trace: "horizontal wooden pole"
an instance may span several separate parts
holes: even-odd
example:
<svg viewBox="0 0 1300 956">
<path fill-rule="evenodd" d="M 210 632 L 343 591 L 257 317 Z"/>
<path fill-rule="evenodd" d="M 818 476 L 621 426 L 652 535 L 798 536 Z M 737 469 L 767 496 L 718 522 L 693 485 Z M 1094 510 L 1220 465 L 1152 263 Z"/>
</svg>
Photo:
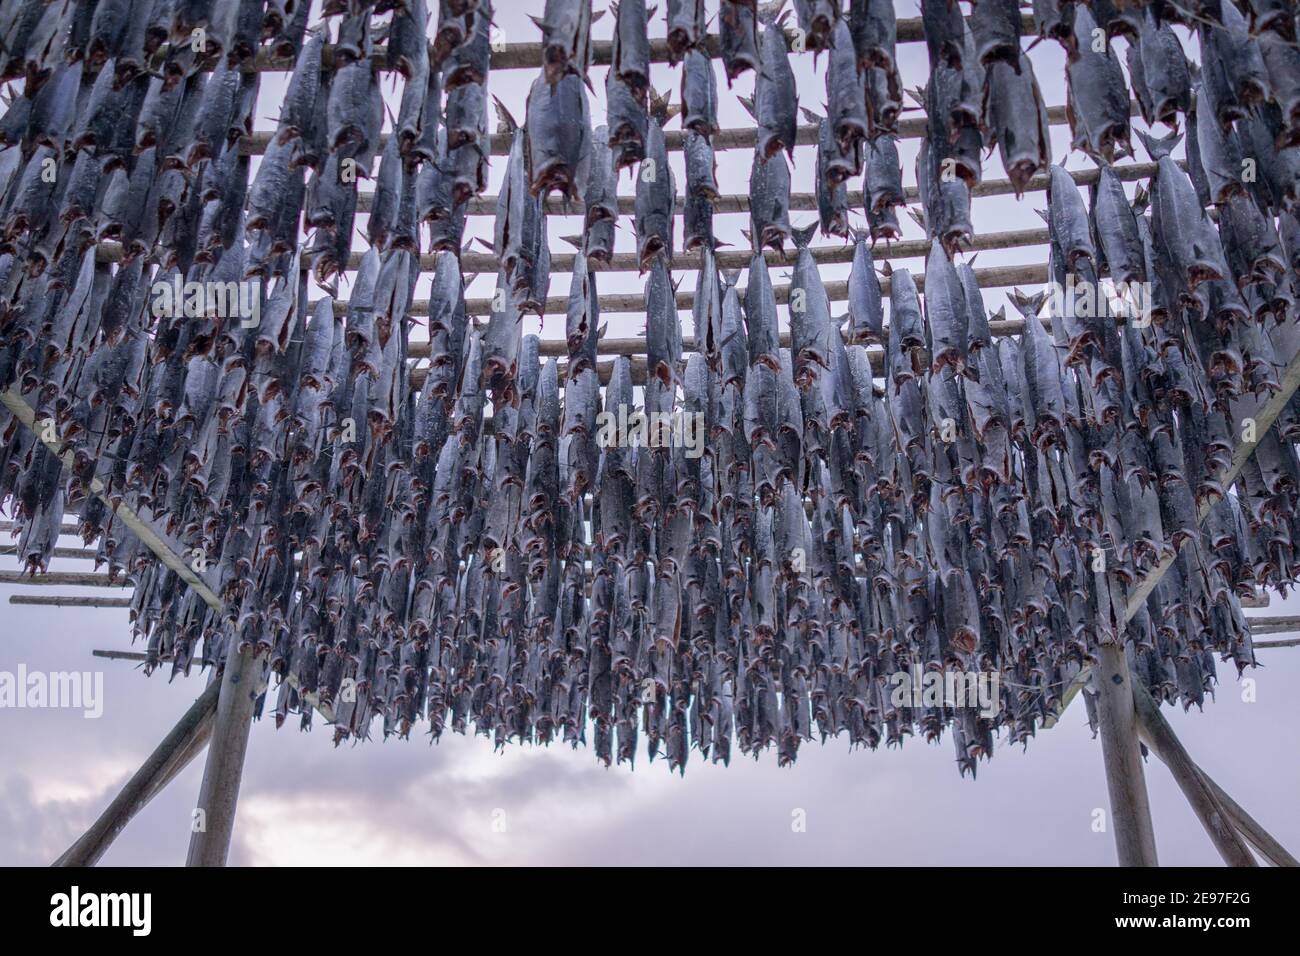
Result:
<svg viewBox="0 0 1300 956">
<path fill-rule="evenodd" d="M 749 213 L 749 194 L 723 194 L 711 203 L 715 214 Z M 972 198 L 996 197 L 1015 194 L 1015 188 L 1009 179 L 985 180 L 971 190 Z M 1152 176 L 1156 168 L 1154 163 L 1132 163 L 1111 167 L 1117 178 L 1124 182 L 1144 180 Z M 474 196 L 467 201 L 467 216 L 495 216 L 497 195 Z M 818 207 L 815 193 L 790 193 L 788 209 L 793 212 L 817 212 Z M 1096 167 L 1069 171 L 1076 184 L 1089 187 L 1099 181 L 1099 171 Z M 582 210 L 552 199 L 545 203 L 546 212 L 553 215 L 582 215 Z M 1046 191 L 1050 178 L 1048 174 L 1038 174 L 1031 178 L 1024 191 L 1026 195 Z M 618 211 L 620 215 L 635 215 L 635 195 L 618 195 Z M 368 189 L 358 192 L 358 212 L 369 212 L 373 203 L 373 191 Z M 851 209 L 861 209 L 865 203 L 861 190 L 849 190 L 848 203 Z M 906 202 L 919 201 L 919 189 L 914 186 L 905 186 Z M 685 195 L 678 194 L 677 209 L 684 209 Z"/>
<path fill-rule="evenodd" d="M 1045 245 L 1050 241 L 1048 229 L 1042 228 L 983 234 L 977 234 L 965 248 L 971 252 Z M 874 260 L 883 261 L 922 258 L 928 255 L 932 244 L 928 239 L 900 241 L 878 246 L 872 250 Z M 810 250 L 817 264 L 850 264 L 853 259 L 855 246 L 847 241 L 840 245 L 813 246 Z M 460 258 L 461 270 L 466 273 L 491 273 L 498 269 L 500 258 L 493 253 L 472 253 L 462 253 Z M 715 253 L 717 267 L 723 270 L 748 268 L 754 254 L 752 249 L 731 250 L 723 248 Z M 632 253 L 615 253 L 608 267 L 599 272 L 637 271 L 639 267 L 638 254 Z M 791 245 L 783 255 L 770 248 L 764 250 L 764 259 L 772 267 L 790 267 L 798 254 Z M 560 253 L 551 255 L 550 274 L 571 274 L 575 264 L 576 254 Z M 673 263 L 678 270 L 691 263 L 684 271 L 698 271 L 697 256 L 683 252 Z M 421 270 L 431 271 L 436 267 L 437 257 L 433 255 L 421 256 Z M 363 253 L 354 252 L 349 263 L 349 268 L 356 269 L 360 264 Z"/>
<path fill-rule="evenodd" d="M 56 559 L 85 559 L 94 560 L 99 554 L 93 549 L 62 547 L 55 547 L 52 552 L 52 557 Z M 16 556 L 19 548 L 15 545 L 0 545 L 0 556 Z"/>
<path fill-rule="evenodd" d="M 115 598 L 88 596 L 42 595 L 33 595 L 19 594 L 10 596 L 8 603 L 14 605 L 52 607 L 128 608 L 131 606 L 131 598 Z"/>
<path fill-rule="evenodd" d="M 498 43 L 490 52 L 489 68 L 491 72 L 515 69 L 539 69 L 542 65 L 542 48 L 540 42 Z M 292 69 L 292 61 L 273 57 L 271 45 L 259 49 L 253 59 L 242 67 L 245 72 L 272 72 Z M 925 38 L 921 17 L 896 19 L 896 38 L 899 43 L 919 42 Z M 612 62 L 612 40 L 591 40 L 591 65 L 606 66 Z M 649 57 L 652 64 L 669 62 L 669 51 L 666 39 L 657 37 L 649 40 Z M 700 45 L 712 58 L 719 58 L 721 54 L 718 33 L 706 33 Z M 371 61 L 376 69 L 387 70 L 387 51 L 383 45 L 377 45 L 371 55 Z M 523 26 L 522 17 L 507 19 L 498 10 L 495 24 L 502 29 L 510 29 L 516 24 Z M 1022 14 L 1021 32 L 1029 37 L 1037 34 L 1032 15 Z M 322 63 L 332 64 L 334 44 L 326 44 L 322 51 Z M 662 20 L 665 12 L 663 5 L 658 5 L 658 20 Z M 525 29 L 533 32 L 537 29 L 529 24 Z M 435 26 L 435 18 L 431 16 L 429 26 Z M 431 58 L 434 49 L 430 43 Z M 791 39 L 787 33 L 787 45 Z"/>
<path fill-rule="evenodd" d="M 711 135 L 710 144 L 715 152 L 739 149 L 754 149 L 758 141 L 757 127 L 720 129 Z M 924 115 L 900 118 L 895 126 L 898 139 L 922 139 L 927 133 L 928 121 Z M 240 151 L 247 155 L 263 155 L 275 133 L 271 131 L 258 131 L 240 138 Z M 489 135 L 489 156 L 509 155 L 512 137 L 510 133 L 494 133 Z M 795 146 L 816 146 L 818 139 L 818 126 L 809 124 L 797 126 Z M 680 152 L 684 145 L 684 132 L 680 130 L 667 130 L 664 134 L 665 146 L 668 152 Z M 1064 125 L 1068 122 L 1065 106 L 1047 107 L 1049 125 Z M 387 144 L 388 132 L 380 135 L 379 151 Z M 1133 113 L 1138 111 L 1134 104 Z"/>
<path fill-rule="evenodd" d="M 122 651 L 107 649 L 96 649 L 92 651 L 92 656 L 99 658 L 113 660 L 121 660 L 135 662 L 144 662 L 148 660 L 148 655 L 142 652 L 126 651 Z"/>
<path fill-rule="evenodd" d="M 33 575 L 25 572 L 7 571 L 0 571 L 0 585 L 88 586 L 93 587 L 122 587 L 131 585 L 120 578 L 115 585 L 110 583 L 109 575 L 98 573 L 50 571 Z"/>
</svg>

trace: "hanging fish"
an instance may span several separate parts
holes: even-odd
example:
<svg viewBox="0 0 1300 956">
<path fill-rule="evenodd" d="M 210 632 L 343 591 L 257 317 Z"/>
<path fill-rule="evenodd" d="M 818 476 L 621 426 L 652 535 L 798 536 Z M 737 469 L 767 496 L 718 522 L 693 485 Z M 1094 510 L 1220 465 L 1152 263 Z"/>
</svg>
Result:
<svg viewBox="0 0 1300 956">
<path fill-rule="evenodd" d="M 745 71 L 759 69 L 760 59 L 758 47 L 756 0 L 722 0 L 718 20 L 718 42 L 729 87 Z"/>
<path fill-rule="evenodd" d="M 542 80 L 553 89 L 563 77 L 571 75 L 583 80 L 587 77 L 591 61 L 590 38 L 591 24 L 603 17 L 603 11 L 593 17 L 590 0 L 547 0 L 542 18 L 529 17 L 542 32 L 542 53 L 543 67 Z"/>
<path fill-rule="evenodd" d="M 984 93 L 982 122 L 988 134 L 988 147 L 998 146 L 1002 163 L 1018 199 L 1022 197 L 1034 175 L 1049 166 L 1050 130 L 1046 109 L 1029 59 L 1021 54 L 1014 64 L 999 59 L 988 68 Z"/>
<path fill-rule="evenodd" d="M 648 89 L 650 81 L 650 61 L 647 25 L 655 9 L 646 10 L 645 0 L 618 0 L 609 6 L 615 20 L 610 72 L 635 93 L 641 93 Z"/>
<path fill-rule="evenodd" d="M 854 253 L 848 284 L 849 312 L 852 321 L 853 341 L 860 341 L 870 335 L 877 341 L 882 341 L 883 325 L 883 312 L 882 293 L 869 247 L 867 234 L 857 230 L 854 234 Z"/>
<path fill-rule="evenodd" d="M 1022 57 L 1020 42 L 1021 17 L 1018 0 L 980 0 L 974 4 L 969 23 L 974 36 L 975 48 L 979 63 L 987 68 L 998 62 L 1007 63 L 1018 71 L 1021 67 Z"/>
<path fill-rule="evenodd" d="M 667 43 L 669 63 L 676 64 L 686 56 L 687 51 L 695 47 L 704 39 L 706 16 L 704 0 L 666 0 L 667 22 Z"/>
<path fill-rule="evenodd" d="M 717 90 L 711 60 L 708 54 L 697 48 L 691 48 L 685 55 L 681 90 L 682 106 L 682 129 L 691 130 L 706 138 L 718 131 L 717 112 Z"/>
<path fill-rule="evenodd" d="M 932 345 L 931 375 L 937 374 L 946 366 L 952 366 L 957 373 L 973 377 L 978 372 L 967 360 L 967 347 L 969 332 L 969 319 L 967 315 L 964 294 L 952 263 L 939 240 L 932 242 L 926 265 L 924 302 L 926 319 L 931 333 Z"/>
<path fill-rule="evenodd" d="M 1067 63 L 1067 115 L 1073 138 L 1073 145 L 1099 161 L 1114 162 L 1117 146 L 1123 146 L 1122 156 L 1132 152 L 1129 121 L 1130 101 L 1121 68 L 1087 7 L 1080 5 L 1075 8 L 1073 48 Z M 1102 36 L 1101 50 L 1097 50 L 1096 36 Z"/>
<path fill-rule="evenodd" d="M 765 160 L 756 148 L 751 171 L 749 204 L 751 241 L 757 249 L 768 246 L 782 253 L 784 241 L 789 238 L 791 230 L 789 220 L 790 173 L 785 158 L 779 155 Z"/>
<path fill-rule="evenodd" d="M 545 198 L 552 190 L 558 190 L 570 201 L 577 199 L 581 186 L 586 182 L 591 160 L 591 133 L 589 109 L 585 90 L 579 77 L 569 76 L 550 83 L 541 75 L 529 92 L 526 120 L 530 190 L 535 195 Z"/>
<path fill-rule="evenodd" d="M 668 117 L 666 100 L 656 100 L 654 123 L 650 126 L 647 142 L 646 156 L 637 175 L 637 188 L 635 206 L 635 224 L 640 272 L 645 272 L 652 259 L 661 252 L 671 261 L 673 249 L 673 230 L 676 196 L 674 175 L 668 163 L 663 128 Z"/>
<path fill-rule="evenodd" d="M 790 66 L 783 27 L 786 14 L 779 15 L 779 8 L 769 7 L 760 12 L 763 28 L 760 43 L 760 63 L 752 102 L 741 97 L 741 102 L 758 123 L 757 154 L 765 161 L 784 149 L 793 161 L 793 152 L 797 137 L 797 120 L 798 100 L 794 76 Z"/>
<path fill-rule="evenodd" d="M 1145 259 L 1136 219 L 1122 186 L 1112 167 L 1104 166 L 1100 169 L 1098 183 L 1094 189 L 1091 207 L 1091 229 L 1096 247 L 1102 254 L 1102 261 L 1115 281 L 1127 283 L 1146 281 Z"/>
</svg>

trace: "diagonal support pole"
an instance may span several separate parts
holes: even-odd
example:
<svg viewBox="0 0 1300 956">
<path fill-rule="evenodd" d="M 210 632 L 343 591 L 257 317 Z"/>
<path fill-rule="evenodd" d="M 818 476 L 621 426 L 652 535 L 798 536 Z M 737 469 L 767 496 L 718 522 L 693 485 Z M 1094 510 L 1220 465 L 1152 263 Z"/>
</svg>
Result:
<svg viewBox="0 0 1300 956">
<path fill-rule="evenodd" d="M 1254 396 L 1246 396 L 1235 405 L 1234 416 L 1240 421 L 1251 417 L 1255 423 L 1255 434 L 1261 436 L 1267 433 L 1300 386 L 1300 347 L 1296 347 L 1280 380 L 1280 388 L 1263 403 L 1257 402 Z M 1129 597 L 1125 612 L 1125 622 L 1132 620 L 1176 560 L 1176 554 L 1164 558 L 1140 581 Z M 1236 447 L 1229 467 L 1225 472 L 1221 483 L 1226 492 L 1238 479 L 1246 463 L 1254 454 L 1259 443 L 1242 441 Z M 1091 668 L 1084 666 L 1062 695 L 1061 702 L 1056 714 L 1045 719 L 1043 723 L 1044 730 L 1054 726 L 1088 680 Z M 1206 502 L 1198 508 L 1198 521 L 1203 523 L 1213 506 Z"/>
<path fill-rule="evenodd" d="M 220 680 L 211 680 L 206 688 L 88 830 L 53 863 L 56 867 L 82 867 L 95 865 L 129 821 L 193 760 L 206 744 L 211 734 L 221 684 Z"/>
<path fill-rule="evenodd" d="M 1226 864 L 1230 866 L 1258 866 L 1257 862 L 1236 828 L 1234 819 L 1189 754 L 1145 687 L 1134 680 L 1134 709 L 1138 723 L 1138 731 L 1145 744 L 1166 764 L 1188 803 Z M 1278 847 L 1285 856 L 1291 856 L 1252 819 L 1260 834 Z"/>
</svg>

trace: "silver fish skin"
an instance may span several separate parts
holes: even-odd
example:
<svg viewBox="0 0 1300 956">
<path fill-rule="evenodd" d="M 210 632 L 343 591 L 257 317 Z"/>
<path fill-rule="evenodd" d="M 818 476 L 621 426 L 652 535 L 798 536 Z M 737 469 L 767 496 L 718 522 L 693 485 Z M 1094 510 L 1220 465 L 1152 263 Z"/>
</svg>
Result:
<svg viewBox="0 0 1300 956">
<path fill-rule="evenodd" d="M 1117 282 L 1146 282 L 1145 258 L 1136 220 L 1121 183 L 1111 167 L 1102 166 L 1093 199 L 1091 212 L 1096 244 L 1113 279 Z"/>
<path fill-rule="evenodd" d="M 864 196 L 867 212 L 880 213 L 890 206 L 905 204 L 906 200 L 902 180 L 902 170 L 898 155 L 896 137 L 889 135 L 881 135 L 868 140 L 865 167 Z"/>
<path fill-rule="evenodd" d="M 575 201 L 588 176 L 591 159 L 591 132 L 589 108 L 586 91 L 580 77 L 570 74 L 550 84 L 541 75 L 530 90 L 525 123 L 528 143 L 530 192 L 544 198 L 557 189 L 569 201 Z"/>
<path fill-rule="evenodd" d="M 749 70 L 758 71 L 760 62 L 755 4 L 750 0 L 722 0 L 719 11 L 718 24 L 719 47 L 729 88 L 740 75 Z"/>
<path fill-rule="evenodd" d="M 1050 164 L 1050 128 L 1045 105 L 1029 58 L 1021 54 L 1016 66 L 1001 60 L 993 63 L 987 71 L 983 105 L 983 123 L 988 133 L 988 146 L 998 146 L 1002 162 L 1018 198 L 1022 197 L 1034 175 Z"/>
<path fill-rule="evenodd" d="M 784 157 L 777 155 L 765 160 L 756 148 L 750 178 L 750 228 L 752 241 L 755 248 L 770 247 L 780 252 L 791 233 L 789 220 L 790 172 Z"/>
<path fill-rule="evenodd" d="M 922 315 L 920 296 L 909 269 L 897 269 L 887 273 L 890 280 L 890 301 L 891 339 L 896 329 L 901 348 L 905 351 L 926 348 L 926 337 Z"/>
<path fill-rule="evenodd" d="M 1245 188 L 1241 180 L 1243 165 L 1243 155 L 1234 130 L 1224 131 L 1219 125 L 1205 91 L 1202 87 L 1195 93 L 1195 130 L 1199 163 L 1205 175 L 1211 201 L 1216 205 L 1224 205 L 1233 195 L 1243 193 Z"/>
<path fill-rule="evenodd" d="M 1101 52 L 1095 52 L 1093 46 L 1094 31 L 1099 29 L 1087 6 L 1076 6 L 1074 20 L 1074 47 L 1067 63 L 1067 108 L 1074 144 L 1095 158 L 1109 163 L 1115 159 L 1117 147 L 1123 146 L 1125 154 L 1133 152 L 1130 141 L 1130 101 L 1122 70 L 1108 43 Z"/>
<path fill-rule="evenodd" d="M 674 292 L 666 263 L 662 256 L 655 256 L 652 262 L 646 286 L 646 307 L 647 325 L 646 330 L 648 374 L 667 386 L 677 379 L 676 363 L 680 357 L 680 345 L 674 346 L 674 332 L 678 324 Z M 679 331 L 675 340 L 680 343 Z"/>
<path fill-rule="evenodd" d="M 1171 158 L 1170 153 L 1180 137 L 1176 133 L 1160 140 L 1140 134 L 1157 166 L 1152 204 L 1153 232 L 1158 246 L 1166 250 L 1192 291 L 1203 281 L 1221 279 L 1226 269 L 1217 233 L 1204 208 L 1198 201 L 1195 190 L 1187 176 Z"/>
<path fill-rule="evenodd" d="M 808 389 L 830 364 L 829 336 L 832 329 L 829 300 L 809 244 L 816 227 L 811 225 L 805 228 L 794 230 L 793 236 L 798 253 L 790 284 L 790 307 L 792 372 L 795 385 L 802 390 Z"/>
<path fill-rule="evenodd" d="M 724 287 L 722 306 L 721 350 L 722 358 L 720 374 L 722 384 L 743 386 L 749 361 L 749 349 L 740 298 L 736 286 L 739 276 L 739 270 L 723 272 Z"/>
<path fill-rule="evenodd" d="M 975 3 L 968 22 L 973 33 L 976 54 L 979 62 L 987 68 L 996 62 L 1005 62 L 1017 69 L 1021 59 L 1020 42 L 1021 14 L 1017 0 L 981 0 Z"/>
<path fill-rule="evenodd" d="M 1052 165 L 1050 169 L 1048 222 L 1052 238 L 1065 257 L 1067 266 L 1072 269 L 1079 258 L 1084 257 L 1095 260 L 1096 252 L 1093 246 L 1089 228 L 1088 213 L 1078 188 L 1072 177 L 1062 166 Z"/>
<path fill-rule="evenodd" d="M 530 14 L 530 18 L 542 33 L 543 66 L 542 79 L 553 88 L 565 76 L 587 77 L 590 64 L 590 31 L 593 20 L 591 0 L 546 0 L 543 15 L 540 19 Z"/>
<path fill-rule="evenodd" d="M 968 352 L 973 353 L 991 346 L 993 342 L 986 309 L 975 272 L 969 262 L 963 262 L 954 266 L 962 289 L 966 308 L 968 327 Z"/>
<path fill-rule="evenodd" d="M 635 224 L 640 270 L 644 273 L 652 260 L 661 253 L 671 259 L 673 251 L 673 238 L 676 191 L 674 173 L 669 165 L 661 120 L 650 124 L 646 145 L 646 155 L 637 178 L 635 209 Z"/>
<path fill-rule="evenodd" d="M 819 213 L 819 224 L 823 235 L 849 236 L 846 165 L 839 143 L 835 140 L 829 119 L 817 117 L 819 129 L 815 191 Z"/>
<path fill-rule="evenodd" d="M 799 28 L 803 36 L 805 49 L 815 53 L 830 48 L 833 42 L 832 37 L 842 19 L 841 3 L 836 0 L 794 0 L 793 4 Z"/>
<path fill-rule="evenodd" d="M 296 60 L 277 123 L 276 139 L 282 143 L 302 134 L 311 124 L 313 112 L 316 108 L 321 85 L 321 68 L 325 31 L 318 29 L 309 34 Z"/>
<path fill-rule="evenodd" d="M 853 341 L 860 341 L 869 336 L 880 342 L 883 338 L 883 296 L 866 234 L 858 230 L 854 235 L 854 254 L 848 284 L 849 313 L 852 319 Z"/>
<path fill-rule="evenodd" d="M 650 61 L 647 28 L 649 17 L 644 0 L 618 0 L 609 7 L 615 19 L 611 72 L 633 92 L 642 92 L 648 88 L 650 80 Z"/>
<path fill-rule="evenodd" d="M 931 374 L 936 375 L 946 366 L 952 366 L 957 373 L 974 374 L 976 369 L 967 365 L 968 323 L 964 294 L 952 263 L 940 241 L 936 239 L 932 243 L 926 265 L 924 302 L 926 318 L 932 341 Z"/>
<path fill-rule="evenodd" d="M 847 153 L 855 152 L 858 146 L 868 138 L 870 124 L 867 113 L 864 83 L 858 71 L 857 58 L 847 20 L 840 18 L 835 23 L 826 78 L 828 120 L 841 149 Z"/>
<path fill-rule="evenodd" d="M 932 71 L 935 66 L 942 64 L 958 70 L 962 68 L 965 48 L 964 39 L 964 19 L 960 8 L 954 0 L 922 0 L 921 7 L 923 30 Z"/>
<path fill-rule="evenodd" d="M 705 245 L 700 252 L 700 266 L 692 313 L 692 317 L 698 350 L 706 359 L 708 368 L 716 371 L 721 364 L 722 326 L 722 293 L 714 253 L 711 247 Z"/>
<path fill-rule="evenodd" d="M 1188 113 L 1191 109 L 1191 76 L 1181 43 L 1168 23 L 1158 22 L 1150 7 L 1143 12 L 1137 45 L 1130 43 L 1128 59 L 1136 93 L 1140 84 L 1147 96 L 1137 96 L 1145 119 L 1149 124 L 1159 121 L 1171 126 L 1176 122 L 1178 113 Z"/>
<path fill-rule="evenodd" d="M 583 192 L 584 215 L 585 225 L 589 228 L 599 220 L 616 220 L 618 216 L 617 181 L 613 165 L 613 156 L 608 144 L 608 129 L 602 125 L 593 131 L 591 159 Z"/>
<path fill-rule="evenodd" d="M 706 13 L 704 0 L 666 0 L 667 38 L 668 55 L 670 64 L 675 64 L 684 59 L 688 51 L 696 47 L 704 39 L 706 27 Z"/>
<path fill-rule="evenodd" d="M 762 159 L 766 160 L 785 149 L 793 163 L 797 133 L 798 99 L 794 75 L 790 66 L 786 41 L 782 28 L 783 19 L 772 19 L 769 14 L 769 19 L 764 21 L 760 42 L 761 62 L 756 81 L 753 103 L 742 100 L 759 125 L 757 150 Z"/>
<path fill-rule="evenodd" d="M 880 3 L 875 0 L 850 0 L 848 18 L 852 41 L 858 58 L 859 70 L 864 71 L 871 67 L 876 67 L 888 72 L 894 72 L 897 35 L 896 17 L 893 4 Z"/>
<path fill-rule="evenodd" d="M 575 373 L 583 368 L 595 366 L 599 323 L 599 311 L 595 274 L 589 268 L 585 257 L 580 250 L 575 257 L 566 318 L 566 339 L 569 357 L 569 368 Z"/>
<path fill-rule="evenodd" d="M 717 85 L 710 56 L 701 49 L 694 47 L 686 52 L 683 65 L 681 93 L 682 105 L 682 127 L 707 138 L 718 130 L 717 110 L 718 106 Z"/>
<path fill-rule="evenodd" d="M 779 368 L 779 343 L 777 310 L 774 292 L 765 258 L 759 250 L 751 259 L 744 303 L 751 366 L 760 363 L 774 369 Z"/>
</svg>

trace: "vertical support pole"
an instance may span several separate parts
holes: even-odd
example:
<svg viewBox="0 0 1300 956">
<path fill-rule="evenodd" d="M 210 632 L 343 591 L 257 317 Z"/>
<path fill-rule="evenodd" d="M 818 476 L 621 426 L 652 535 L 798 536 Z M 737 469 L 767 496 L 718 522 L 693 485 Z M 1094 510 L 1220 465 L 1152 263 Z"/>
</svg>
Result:
<svg viewBox="0 0 1300 956">
<path fill-rule="evenodd" d="M 1127 663 L 1122 645 L 1110 643 L 1098 646 L 1098 663 L 1094 669 L 1099 725 L 1111 813 L 1111 820 L 1120 865 L 1127 867 L 1157 866 L 1156 846 L 1138 739 L 1131 682 Z"/>
<path fill-rule="evenodd" d="M 212 867 L 226 865 L 251 725 L 257 697 L 261 694 L 260 681 L 263 656 L 250 647 L 228 659 L 223 672 L 215 719 L 197 806 L 198 814 L 192 834 L 186 865 Z"/>
</svg>

